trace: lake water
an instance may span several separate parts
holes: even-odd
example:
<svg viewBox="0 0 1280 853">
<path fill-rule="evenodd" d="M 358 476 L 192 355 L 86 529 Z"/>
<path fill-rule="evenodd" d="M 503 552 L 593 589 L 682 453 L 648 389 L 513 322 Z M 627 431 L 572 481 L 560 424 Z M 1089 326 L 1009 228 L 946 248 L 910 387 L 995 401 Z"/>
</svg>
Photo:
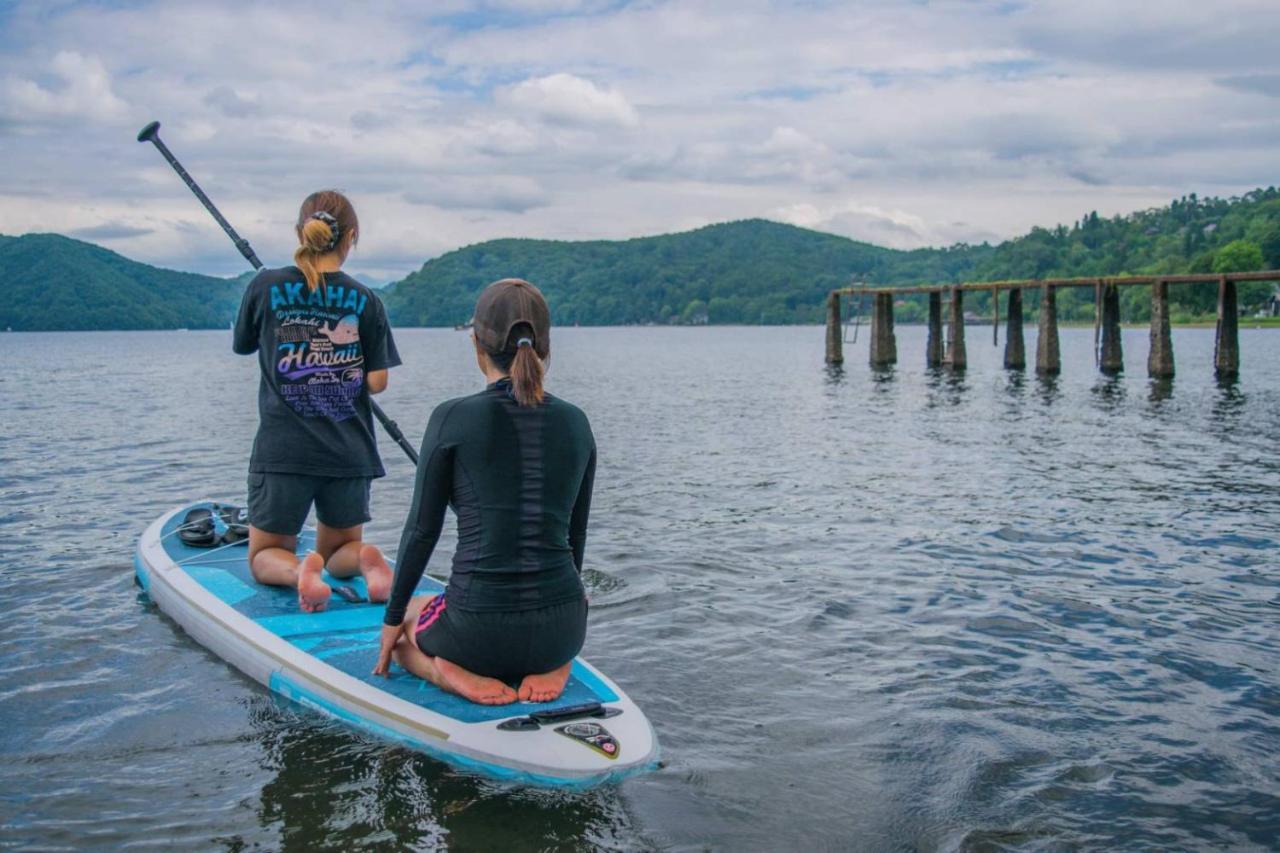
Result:
<svg viewBox="0 0 1280 853">
<path fill-rule="evenodd" d="M 137 534 L 163 510 L 198 496 L 242 496 L 255 419 L 256 362 L 231 355 L 227 332 L 0 334 L 0 846 L 291 848 L 874 850 L 1274 847 L 1280 830 L 1280 332 L 1241 330 L 1242 377 L 1229 387 L 1212 379 L 1212 330 L 1174 330 L 1179 376 L 1170 386 L 1146 378 L 1146 331 L 1124 331 L 1128 373 L 1109 381 L 1093 369 L 1092 330 L 1062 330 L 1064 375 L 1052 382 L 1003 371 L 988 328 L 969 329 L 970 369 L 960 378 L 923 369 L 924 329 L 899 328 L 900 366 L 884 374 L 866 368 L 866 329 L 842 372 L 825 369 L 821 328 L 557 329 L 548 387 L 590 414 L 601 453 L 586 566 L 594 604 L 585 655 L 621 684 L 653 719 L 667 766 L 619 785 L 576 794 L 516 788 L 478 778 L 279 701 L 186 637 L 135 586 L 130 565 Z M 440 329 L 396 332 L 404 359 L 381 402 L 416 441 L 435 403 L 482 387 L 465 335 Z M 384 438 L 388 477 L 375 484 L 370 540 L 394 550 L 410 498 L 412 468 Z M 450 529 L 428 570 L 446 572 L 455 540 Z"/>
</svg>

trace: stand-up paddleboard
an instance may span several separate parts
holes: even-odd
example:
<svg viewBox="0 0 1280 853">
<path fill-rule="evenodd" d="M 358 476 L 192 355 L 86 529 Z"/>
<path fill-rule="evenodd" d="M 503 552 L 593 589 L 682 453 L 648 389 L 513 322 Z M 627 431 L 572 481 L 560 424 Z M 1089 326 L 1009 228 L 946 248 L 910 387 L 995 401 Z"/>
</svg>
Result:
<svg viewBox="0 0 1280 853">
<path fill-rule="evenodd" d="M 393 665 L 390 678 L 370 675 L 376 660 L 385 605 L 367 602 L 363 580 L 324 578 L 335 591 L 325 612 L 310 614 L 299 611 L 295 590 L 258 585 L 250 574 L 245 541 L 201 547 L 184 541 L 184 521 L 192 510 L 215 508 L 211 501 L 201 501 L 166 512 L 146 529 L 140 540 L 134 566 L 138 580 L 155 604 L 199 643 L 280 695 L 371 733 L 412 746 L 451 763 L 504 779 L 554 786 L 586 786 L 614 780 L 655 767 L 659 748 L 650 722 L 619 687 L 586 662 L 575 658 L 564 694 L 555 702 L 483 706 L 449 694 Z M 416 594 L 442 593 L 443 584 L 425 575 Z M 307 528 L 298 539 L 300 555 L 313 548 L 315 531 Z"/>
</svg>

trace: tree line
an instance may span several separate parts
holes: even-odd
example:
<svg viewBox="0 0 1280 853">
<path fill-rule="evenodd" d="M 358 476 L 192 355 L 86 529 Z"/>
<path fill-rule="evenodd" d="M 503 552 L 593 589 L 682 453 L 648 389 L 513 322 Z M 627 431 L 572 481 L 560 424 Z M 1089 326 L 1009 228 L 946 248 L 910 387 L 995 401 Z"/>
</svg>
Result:
<svg viewBox="0 0 1280 853">
<path fill-rule="evenodd" d="M 451 326 L 467 322 L 480 289 L 496 279 L 515 276 L 535 282 L 546 295 L 558 325 L 821 323 L 827 292 L 859 280 L 871 286 L 950 283 L 1012 279 L 1221 272 L 1280 268 L 1280 191 L 1273 187 L 1226 199 L 1186 195 L 1163 207 L 1108 218 L 1091 211 L 1070 225 L 1032 229 L 1028 234 L 996 245 L 986 243 L 901 251 L 765 220 L 729 222 L 682 233 L 615 241 L 491 240 L 441 255 L 383 292 L 392 322 L 401 326 Z M 91 244 L 52 234 L 0 237 L 0 270 L 7 298 L 0 302 L 0 330 L 211 328 L 226 327 L 234 317 L 247 276 L 224 279 L 150 267 Z M 1170 288 L 1173 320 L 1188 321 L 1211 316 L 1216 308 L 1216 286 L 1212 284 Z M 1057 309 L 1063 321 L 1087 321 L 1094 317 L 1092 288 L 1061 290 Z M 1122 317 L 1139 323 L 1149 318 L 1149 294 L 1145 288 L 1121 288 Z M 1275 290 L 1268 282 L 1240 286 L 1239 299 L 1244 311 L 1258 310 Z M 927 313 L 926 296 L 904 296 L 896 309 L 899 322 L 922 321 Z M 972 293 L 965 307 L 981 316 L 991 314 L 990 293 Z M 1033 319 L 1038 297 L 1032 291 L 1026 304 Z"/>
<path fill-rule="evenodd" d="M 956 283 L 966 281 L 1280 269 L 1280 190 L 1271 187 L 1228 199 L 1183 196 L 1165 207 L 1105 218 L 1092 211 L 1070 225 L 1032 229 L 1027 235 L 998 244 L 959 244 L 944 248 L 900 251 L 764 220 L 731 222 L 684 233 L 619 241 L 494 240 L 460 249 L 427 262 L 421 269 L 389 287 L 386 301 L 393 321 L 401 325 L 447 326 L 466 322 L 478 292 L 491 281 L 514 275 L 538 284 L 550 301 L 556 322 L 570 325 L 739 323 L 743 324 L 820 323 L 826 294 L 856 278 L 872 286 Z M 1187 321 L 1211 314 L 1217 305 L 1215 285 L 1172 287 L 1170 296 L 1175 321 Z M 1093 291 L 1084 288 L 1061 291 L 1057 310 L 1064 321 L 1093 319 Z M 1134 322 L 1149 319 L 1149 294 L 1139 287 L 1121 289 L 1123 318 Z M 1240 303 L 1247 311 L 1260 307 L 1274 290 L 1270 283 L 1241 285 Z M 922 321 L 926 311 L 925 296 L 904 296 L 897 309 L 900 322 Z M 990 312 L 990 294 L 975 293 L 967 307 L 975 313 Z M 1037 298 L 1030 293 L 1027 305 L 1034 318 Z"/>
</svg>

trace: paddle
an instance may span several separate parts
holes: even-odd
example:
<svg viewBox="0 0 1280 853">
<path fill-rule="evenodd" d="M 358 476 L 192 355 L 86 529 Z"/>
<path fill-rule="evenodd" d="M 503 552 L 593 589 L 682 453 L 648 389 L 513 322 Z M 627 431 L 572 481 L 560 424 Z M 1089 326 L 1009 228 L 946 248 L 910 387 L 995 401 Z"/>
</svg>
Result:
<svg viewBox="0 0 1280 853">
<path fill-rule="evenodd" d="M 218 223 L 244 257 L 248 260 L 255 270 L 264 267 L 247 241 L 237 233 L 194 180 L 169 150 L 157 134 L 161 123 L 154 121 L 145 126 L 136 137 L 139 142 L 152 142 L 193 193 Z M 377 402 L 370 398 L 371 410 L 388 434 L 400 447 L 416 466 L 419 460 L 417 452 L 407 440 L 398 426 L 382 409 Z"/>
</svg>

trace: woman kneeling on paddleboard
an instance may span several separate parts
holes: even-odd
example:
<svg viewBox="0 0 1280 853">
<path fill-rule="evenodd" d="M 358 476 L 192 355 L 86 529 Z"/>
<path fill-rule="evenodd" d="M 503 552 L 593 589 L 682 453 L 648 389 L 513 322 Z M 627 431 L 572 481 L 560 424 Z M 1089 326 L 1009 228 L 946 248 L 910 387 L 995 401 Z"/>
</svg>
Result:
<svg viewBox="0 0 1280 853">
<path fill-rule="evenodd" d="M 392 572 L 377 547 L 361 544 L 362 525 L 369 520 L 370 481 L 385 475 L 376 446 L 369 395 L 386 389 L 389 368 L 401 363 L 381 301 L 374 292 L 340 270 L 358 235 L 358 220 L 349 199 L 334 190 L 313 193 L 302 204 L 296 229 L 301 246 L 295 252 L 296 266 L 261 270 L 246 289 L 235 328 L 233 350 L 241 355 L 260 353 L 259 426 L 249 466 L 250 567 L 260 584 L 297 587 L 302 611 L 323 611 L 332 590 L 321 577 L 324 568 L 340 579 L 363 573 L 370 600 L 386 601 Z M 314 503 L 318 522 L 316 549 L 300 562 L 296 555 L 297 537 Z"/>
<path fill-rule="evenodd" d="M 550 313 L 539 289 L 522 280 L 507 279 L 491 284 L 480 296 L 475 311 L 473 333 L 477 362 L 489 385 L 481 392 L 442 403 L 432 414 L 422 445 L 412 507 L 403 534 L 375 672 L 386 676 L 391 659 L 418 676 L 474 702 L 486 704 L 554 700 L 564 691 L 572 660 L 583 646 L 588 607 L 580 578 L 596 459 L 595 440 L 582 410 L 543 391 L 544 361 L 549 358 Z M 447 506 L 452 505 L 457 518 L 458 540 L 447 590 L 439 596 L 412 596 L 440 534 Z"/>
</svg>

